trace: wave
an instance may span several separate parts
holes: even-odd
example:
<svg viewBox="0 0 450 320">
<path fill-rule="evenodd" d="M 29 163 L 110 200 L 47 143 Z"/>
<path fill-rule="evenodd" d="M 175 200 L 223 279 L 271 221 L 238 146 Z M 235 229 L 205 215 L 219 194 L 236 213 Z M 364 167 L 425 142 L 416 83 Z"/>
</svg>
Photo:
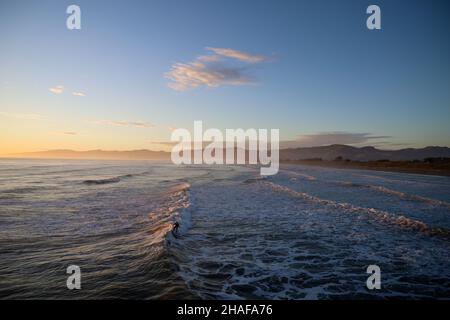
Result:
<svg viewBox="0 0 450 320">
<path fill-rule="evenodd" d="M 267 178 L 263 176 L 259 177 L 253 178 L 249 178 L 243 181 L 244 184 L 247 184 L 256 183 L 260 181 L 263 181 Z"/>
<path fill-rule="evenodd" d="M 101 185 L 106 184 L 117 183 L 123 180 L 123 179 L 130 178 L 142 175 L 149 173 L 149 171 L 148 171 L 136 174 L 127 174 L 114 177 L 110 178 L 98 179 L 92 179 L 84 180 L 82 183 L 86 185 Z"/>
<path fill-rule="evenodd" d="M 3 190 L 0 191 L 0 194 L 25 194 L 44 189 L 44 188 L 40 186 L 41 187 L 26 186 L 28 187 L 19 187 Z"/>
<path fill-rule="evenodd" d="M 307 174 L 301 173 L 294 171 L 288 170 L 284 170 L 282 171 L 291 175 L 294 175 L 297 179 L 297 177 L 308 181 L 313 181 L 317 180 L 317 178 L 313 176 Z"/>
<path fill-rule="evenodd" d="M 445 176 L 441 176 L 433 175 L 434 176 L 409 173 L 407 173 L 409 179 L 405 179 L 400 177 L 395 179 L 395 175 L 402 174 L 406 174 L 406 173 L 386 172 L 382 172 L 385 174 L 389 174 L 389 176 L 381 176 L 366 174 L 360 174 L 354 173 L 351 175 L 364 178 L 382 180 L 386 182 L 400 183 L 404 184 L 415 185 L 419 184 L 424 185 L 436 186 L 437 185 L 441 186 L 444 188 L 449 186 L 448 182 L 445 181 L 449 178 Z M 433 181 L 425 181 L 422 179 L 412 179 L 411 176 L 424 177 L 429 178 L 427 179 L 433 178 Z"/>
<path fill-rule="evenodd" d="M 38 174 L 41 175 L 46 174 L 44 175 L 51 174 L 63 174 L 81 172 L 86 172 L 98 170 L 102 170 L 109 169 L 117 167 L 118 166 L 104 166 L 100 167 L 84 168 L 75 169 L 63 170 L 59 170 L 44 172 Z"/>
<path fill-rule="evenodd" d="M 149 217 L 154 224 L 150 229 L 152 236 L 151 244 L 158 243 L 164 241 L 172 230 L 173 223 L 178 222 L 180 226 L 178 232 L 182 234 L 190 227 L 190 212 L 187 210 L 191 205 L 189 198 L 189 192 L 190 186 L 188 183 L 184 182 L 170 188 L 165 195 L 164 201 L 162 205 L 150 212 Z"/>
<path fill-rule="evenodd" d="M 353 187 L 364 188 L 370 189 L 378 192 L 399 197 L 400 198 L 406 200 L 418 201 L 426 203 L 432 205 L 444 206 L 445 207 L 450 208 L 450 203 L 443 201 L 435 199 L 425 197 L 417 195 L 409 194 L 399 191 L 387 188 L 382 186 L 361 184 L 350 182 L 340 182 L 341 185 Z"/>
<path fill-rule="evenodd" d="M 421 221 L 412 219 L 404 216 L 395 215 L 383 210 L 355 206 L 348 203 L 342 203 L 331 200 L 323 199 L 319 198 L 303 192 L 299 192 L 278 184 L 268 181 L 263 182 L 270 187 L 274 191 L 286 193 L 294 197 L 305 199 L 305 200 L 343 210 L 349 213 L 361 213 L 370 217 L 379 222 L 391 225 L 405 229 L 418 232 L 432 236 L 439 236 L 450 240 L 450 230 L 445 228 L 432 227 Z"/>
<path fill-rule="evenodd" d="M 118 177 L 114 177 L 116 178 L 101 179 L 91 180 L 87 180 L 83 181 L 83 184 L 90 185 L 100 185 L 113 183 L 117 183 L 121 181 L 122 180 Z"/>
</svg>

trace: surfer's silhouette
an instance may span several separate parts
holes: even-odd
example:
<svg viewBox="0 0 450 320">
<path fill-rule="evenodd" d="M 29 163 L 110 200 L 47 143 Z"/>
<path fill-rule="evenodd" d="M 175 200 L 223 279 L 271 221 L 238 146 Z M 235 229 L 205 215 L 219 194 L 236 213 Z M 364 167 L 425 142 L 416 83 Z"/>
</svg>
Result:
<svg viewBox="0 0 450 320">
<path fill-rule="evenodd" d="M 178 234 L 179 223 L 176 221 L 173 223 L 172 229 L 172 233 L 175 234 L 173 235 Z"/>
</svg>

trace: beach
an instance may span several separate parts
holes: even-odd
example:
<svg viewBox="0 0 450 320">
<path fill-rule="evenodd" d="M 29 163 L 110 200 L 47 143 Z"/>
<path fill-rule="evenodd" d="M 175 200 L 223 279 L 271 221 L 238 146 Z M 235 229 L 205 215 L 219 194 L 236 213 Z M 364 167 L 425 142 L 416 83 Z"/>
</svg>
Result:
<svg viewBox="0 0 450 320">
<path fill-rule="evenodd" d="M 434 164 L 423 161 L 359 161 L 341 160 L 327 161 L 315 159 L 308 160 L 281 161 L 287 164 L 296 164 L 310 166 L 341 169 L 357 169 L 404 173 L 431 175 L 442 176 L 450 176 L 450 163 L 448 159 L 445 159 L 442 164 Z"/>
</svg>

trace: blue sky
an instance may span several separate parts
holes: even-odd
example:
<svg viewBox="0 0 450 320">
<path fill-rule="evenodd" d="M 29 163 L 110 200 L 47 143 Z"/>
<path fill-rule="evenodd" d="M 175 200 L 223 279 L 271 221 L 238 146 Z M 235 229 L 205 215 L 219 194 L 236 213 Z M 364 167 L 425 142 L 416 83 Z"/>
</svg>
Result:
<svg viewBox="0 0 450 320">
<path fill-rule="evenodd" d="M 60 148 L 87 149 L 156 149 L 155 142 L 169 140 L 171 127 L 191 128 L 194 120 L 203 120 L 206 127 L 229 128 L 279 128 L 282 140 L 296 141 L 300 146 L 332 143 L 351 143 L 357 145 L 375 145 L 386 148 L 415 147 L 430 145 L 450 146 L 450 76 L 449 5 L 444 1 L 209 1 L 205 0 L 171 1 L 24 1 L 0 0 L 0 120 L 3 149 L 13 151 L 43 150 Z M 201 74 L 214 77 L 192 88 L 192 78 L 183 78 L 186 83 L 175 91 L 170 72 L 181 65 L 196 73 L 195 63 L 201 63 Z M 382 30 L 369 31 L 366 27 L 366 9 L 371 3 L 381 7 Z M 81 9 L 82 30 L 66 29 L 66 7 L 76 3 Z M 204 55 L 216 61 L 204 62 Z M 64 86 L 60 93 L 56 86 Z M 218 49 L 232 50 L 219 53 Z"/>
</svg>

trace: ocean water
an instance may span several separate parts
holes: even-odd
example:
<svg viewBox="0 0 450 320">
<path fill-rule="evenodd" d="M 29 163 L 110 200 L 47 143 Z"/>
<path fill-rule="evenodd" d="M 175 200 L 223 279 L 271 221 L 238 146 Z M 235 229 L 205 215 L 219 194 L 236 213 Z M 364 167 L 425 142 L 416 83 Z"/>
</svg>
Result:
<svg viewBox="0 0 450 320">
<path fill-rule="evenodd" d="M 278 175 L 261 178 L 258 168 L 239 166 L 175 166 L 169 163 L 148 161 L 2 160 L 0 164 L 0 299 L 179 299 L 321 299 L 450 298 L 450 177 L 445 177 L 357 170 L 346 170 L 290 165 L 282 166 Z M 66 267 L 77 264 L 81 269 L 81 290 L 67 290 Z M 381 268 L 381 290 L 367 290 L 367 266 L 374 264 Z M 178 235 L 171 234 L 173 221 L 181 223 Z"/>
</svg>

